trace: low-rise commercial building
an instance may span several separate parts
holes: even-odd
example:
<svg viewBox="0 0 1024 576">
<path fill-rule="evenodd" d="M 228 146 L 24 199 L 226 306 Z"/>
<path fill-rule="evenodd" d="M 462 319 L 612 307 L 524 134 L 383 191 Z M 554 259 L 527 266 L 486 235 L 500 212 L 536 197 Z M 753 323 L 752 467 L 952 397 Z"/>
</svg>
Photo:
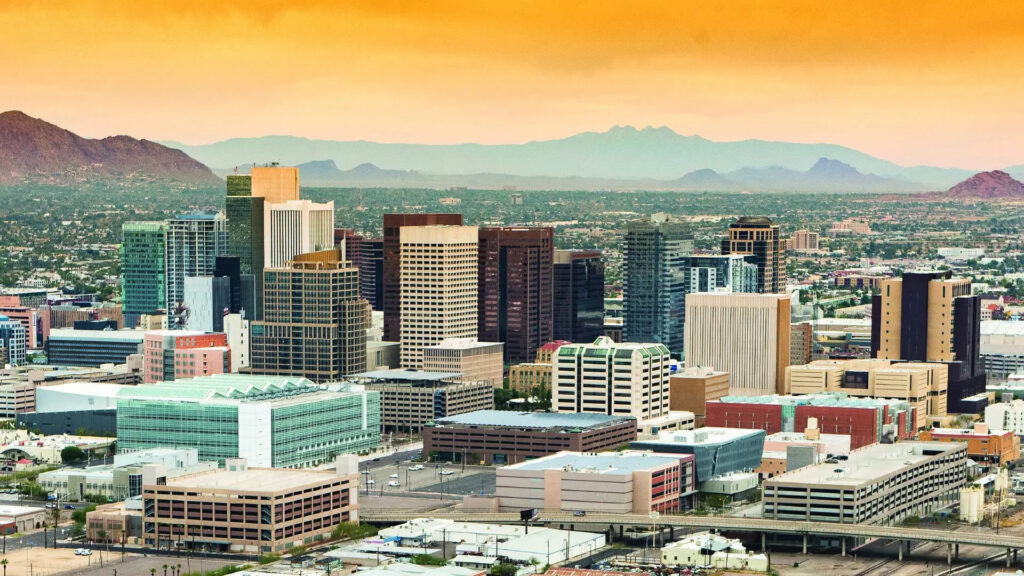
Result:
<svg viewBox="0 0 1024 576">
<path fill-rule="evenodd" d="M 212 472 L 169 480 L 164 484 L 143 485 L 144 527 L 144 544 L 150 547 L 168 547 L 175 545 L 191 550 L 201 547 L 208 550 L 257 553 L 277 552 L 293 546 L 309 544 L 317 537 L 327 536 L 340 523 L 358 523 L 358 459 L 353 455 L 338 456 L 333 470 L 322 471 L 261 468 L 250 468 L 244 459 L 228 459 L 225 468 Z"/>
<path fill-rule="evenodd" d="M 707 403 L 707 422 L 708 426 L 765 430 L 769 434 L 807 430 L 810 419 L 814 419 L 820 432 L 828 434 L 843 434 L 851 436 L 851 448 L 858 448 L 878 442 L 911 439 L 915 436 L 916 409 L 905 401 L 896 399 L 852 398 L 843 393 L 826 393 L 801 396 L 756 396 L 752 397 L 728 396 Z"/>
<path fill-rule="evenodd" d="M 146 383 L 151 383 L 231 372 L 231 354 L 226 334 L 179 330 L 146 331 L 144 339 L 144 378 Z"/>
<path fill-rule="evenodd" d="M 57 329 L 51 331 L 47 343 L 47 357 L 50 364 L 58 366 L 85 366 L 98 367 L 104 364 L 125 364 L 129 356 L 144 353 L 143 341 L 145 332 L 140 330 L 119 330 L 113 331 L 97 330 Z"/>
<path fill-rule="evenodd" d="M 946 442 L 957 442 L 966 444 L 968 457 L 978 462 L 984 462 L 998 465 L 1016 461 L 1021 457 L 1020 439 L 1015 432 L 1009 430 L 991 431 L 986 424 L 978 423 L 971 429 L 934 428 L 920 433 L 919 440 L 923 441 Z"/>
<path fill-rule="evenodd" d="M 78 468 L 66 468 L 45 472 L 38 476 L 38 484 L 50 493 L 56 494 L 61 500 L 83 501 L 90 497 L 104 497 L 112 501 L 119 501 L 141 495 L 142 484 L 153 484 L 182 476 L 215 470 L 218 463 L 211 461 L 199 462 L 197 449 L 159 448 L 115 455 L 113 464 Z"/>
<path fill-rule="evenodd" d="M 699 484 L 718 476 L 734 472 L 754 471 L 760 464 L 765 436 L 764 430 L 735 429 L 706 427 L 695 430 L 664 432 L 654 439 L 633 441 L 630 445 L 634 450 L 649 450 L 659 454 L 691 454 L 695 455 L 696 480 Z"/>
<path fill-rule="evenodd" d="M 984 416 L 984 422 L 990 430 L 997 431 L 1010 431 L 1019 436 L 1024 434 L 1024 400 L 1015 398 L 1011 400 L 988 405 L 985 409 Z"/>
<path fill-rule="evenodd" d="M 448 338 L 434 345 L 423 348 L 423 369 L 427 371 L 460 373 L 462 381 L 477 382 L 487 382 L 496 388 L 502 388 L 503 382 L 504 343 L 498 342 L 480 342 L 475 338 Z"/>
<path fill-rule="evenodd" d="M 494 409 L 493 386 L 488 382 L 477 382 L 459 381 L 461 374 L 453 372 L 431 372 L 415 370 L 398 369 L 367 372 L 351 376 L 354 380 L 364 385 L 367 390 L 379 393 L 380 399 L 381 427 L 388 431 L 419 431 L 427 423 L 447 417 L 474 411 Z"/>
<path fill-rule="evenodd" d="M 72 446 L 78 447 L 91 458 L 102 458 L 112 453 L 114 438 L 79 436 L 65 434 L 48 436 L 35 433 L 20 429 L 0 431 L 0 458 L 7 460 L 27 458 L 41 463 L 47 463 L 58 464 L 62 462 L 61 451 L 66 448 Z"/>
<path fill-rule="evenodd" d="M 848 459 L 839 463 L 823 463 L 802 468 L 765 481 L 762 502 L 762 516 L 767 519 L 873 524 L 895 524 L 911 516 L 925 516 L 935 510 L 958 500 L 958 490 L 967 483 L 967 446 L 958 443 L 918 442 L 902 442 L 894 444 L 876 444 L 850 453 Z"/>
<path fill-rule="evenodd" d="M 564 345 L 572 343 L 564 340 L 558 340 L 544 344 L 538 348 L 535 361 L 531 363 L 521 363 L 509 367 L 508 378 L 509 388 L 519 393 L 528 395 L 541 393 L 552 390 L 553 374 L 553 359 L 559 348 Z"/>
<path fill-rule="evenodd" d="M 690 507 L 690 498 L 695 492 L 694 459 L 692 455 L 656 455 L 649 452 L 626 451 L 606 454 L 563 452 L 499 468 L 496 477 L 496 493 L 501 510 L 543 509 L 549 511 L 585 511 L 621 514 L 676 511 Z"/>
<path fill-rule="evenodd" d="M 669 380 L 670 411 L 686 411 L 695 414 L 695 427 L 703 427 L 705 423 L 705 407 L 707 402 L 715 400 L 729 394 L 729 373 L 721 371 L 717 371 L 711 367 L 693 367 L 674 373 Z"/>
<path fill-rule="evenodd" d="M 206 377 L 125 388 L 120 391 L 117 404 L 118 448 L 123 451 L 169 446 L 198 448 L 200 460 L 213 460 L 222 463 L 231 458 L 245 457 L 256 466 L 277 468 L 313 466 L 333 461 L 337 455 L 375 449 L 380 443 L 380 402 L 378 393 L 355 385 L 345 384 L 322 387 L 302 377 L 221 374 Z"/>
<path fill-rule="evenodd" d="M 661 563 L 666 566 L 680 568 L 698 566 L 708 566 L 714 569 L 757 571 L 766 572 L 769 566 L 766 554 L 755 554 L 745 548 L 739 540 L 729 539 L 716 534 L 704 532 L 689 535 L 678 541 L 665 544 L 661 550 Z"/>
<path fill-rule="evenodd" d="M 41 528 L 47 520 L 46 509 L 37 507 L 6 505 L 0 505 L 0 526 L 4 526 L 13 525 L 12 532 L 24 533 Z"/>
<path fill-rule="evenodd" d="M 443 418 L 428 424 L 421 430 L 424 456 L 434 460 L 481 463 L 498 465 L 513 464 L 563 451 L 582 452 L 598 452 L 624 446 L 637 437 L 636 419 L 628 417 L 583 413 L 558 413 L 481 410 Z"/>
</svg>

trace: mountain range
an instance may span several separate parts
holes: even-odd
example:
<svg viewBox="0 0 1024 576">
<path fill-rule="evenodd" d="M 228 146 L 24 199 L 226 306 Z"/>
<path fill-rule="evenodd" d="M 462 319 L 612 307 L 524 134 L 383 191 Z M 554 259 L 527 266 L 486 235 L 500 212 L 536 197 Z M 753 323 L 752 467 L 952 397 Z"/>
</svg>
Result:
<svg viewBox="0 0 1024 576">
<path fill-rule="evenodd" d="M 101 139 L 86 139 L 57 126 L 17 111 L 0 112 L 0 185 L 27 181 L 60 182 L 133 177 L 173 181 L 191 185 L 215 185 L 221 181 L 208 168 L 179 150 L 146 140 L 140 140 L 127 136 L 114 136 Z"/>
<path fill-rule="evenodd" d="M 945 191 L 915 194 L 910 196 L 893 194 L 879 197 L 879 201 L 905 201 L 909 199 L 928 201 L 956 201 L 960 202 L 973 201 L 990 202 L 995 201 L 1011 201 L 1018 202 L 1024 200 L 1024 183 L 1015 179 L 1006 172 L 996 171 L 980 172 L 957 184 Z"/>
<path fill-rule="evenodd" d="M 474 144 L 434 145 L 353 141 L 315 140 L 291 136 L 272 136 L 232 139 L 205 145 L 192 146 L 165 141 L 211 167 L 225 169 L 247 164 L 275 161 L 285 165 L 295 165 L 317 160 L 333 160 L 337 166 L 347 168 L 369 163 L 386 169 L 418 172 L 425 175 L 477 175 L 482 174 L 551 179 L 611 180 L 603 187 L 616 188 L 615 182 L 676 181 L 700 170 L 712 170 L 722 176 L 743 169 L 781 169 L 798 172 L 807 172 L 823 157 L 848 165 L 863 174 L 907 183 L 890 189 L 923 191 L 944 189 L 976 173 L 972 170 L 923 166 L 905 167 L 844 146 L 751 140 L 716 142 L 697 136 L 681 135 L 668 128 L 616 126 L 604 132 L 586 132 L 560 139 L 513 144 L 490 145 Z"/>
</svg>

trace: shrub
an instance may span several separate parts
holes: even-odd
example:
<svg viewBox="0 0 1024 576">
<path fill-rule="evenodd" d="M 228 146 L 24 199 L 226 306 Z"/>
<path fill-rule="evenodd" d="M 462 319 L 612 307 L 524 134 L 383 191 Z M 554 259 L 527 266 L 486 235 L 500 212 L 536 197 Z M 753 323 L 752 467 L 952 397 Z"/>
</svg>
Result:
<svg viewBox="0 0 1024 576">
<path fill-rule="evenodd" d="M 428 554 L 418 554 L 411 557 L 410 562 L 417 565 L 434 566 L 442 566 L 446 563 L 443 559 L 437 558 Z"/>
</svg>

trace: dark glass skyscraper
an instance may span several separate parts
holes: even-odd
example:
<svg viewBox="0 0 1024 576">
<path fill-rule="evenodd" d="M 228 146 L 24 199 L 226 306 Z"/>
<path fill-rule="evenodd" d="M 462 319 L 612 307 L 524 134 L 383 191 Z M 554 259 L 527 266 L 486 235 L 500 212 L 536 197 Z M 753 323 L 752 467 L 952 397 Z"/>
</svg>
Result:
<svg viewBox="0 0 1024 576">
<path fill-rule="evenodd" d="M 554 258 L 553 339 L 584 343 L 590 343 L 603 334 L 604 318 L 604 267 L 599 250 L 555 250 Z"/>
<path fill-rule="evenodd" d="M 383 268 L 384 264 L 383 239 L 363 238 L 360 244 L 359 274 L 360 280 L 360 295 L 368 300 L 372 309 L 378 311 L 383 309 Z"/>
<path fill-rule="evenodd" d="M 499 228 L 480 228 L 479 233 L 479 256 L 478 339 L 484 342 L 505 342 L 505 356 L 508 363 L 532 362 L 539 347 L 552 340 L 553 306 L 553 228 L 529 228 L 503 227 Z"/>
<path fill-rule="evenodd" d="M 623 340 L 627 342 L 665 344 L 674 354 L 682 353 L 684 345 L 685 299 L 687 288 L 684 269 L 687 257 L 692 254 L 694 245 L 692 232 L 686 224 L 671 220 L 665 215 L 658 214 L 648 219 L 636 220 L 628 223 L 625 238 L 623 293 Z"/>
<path fill-rule="evenodd" d="M 264 257 L 264 198 L 252 196 L 251 177 L 247 175 L 228 175 L 227 180 L 226 212 L 229 242 L 228 254 L 239 257 L 240 273 L 243 277 L 252 276 L 253 291 L 252 308 L 247 310 L 247 317 L 258 320 L 262 318 L 262 296 Z"/>
</svg>

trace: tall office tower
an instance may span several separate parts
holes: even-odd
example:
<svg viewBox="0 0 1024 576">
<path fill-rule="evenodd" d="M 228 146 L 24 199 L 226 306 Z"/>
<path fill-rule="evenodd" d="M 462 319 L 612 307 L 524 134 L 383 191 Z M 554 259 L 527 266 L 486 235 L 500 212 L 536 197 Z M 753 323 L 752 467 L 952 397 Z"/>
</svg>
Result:
<svg viewBox="0 0 1024 576">
<path fill-rule="evenodd" d="M 214 276 L 226 278 L 228 282 L 229 293 L 228 308 L 229 313 L 239 313 L 243 310 L 242 299 L 242 281 L 240 257 L 236 256 L 218 256 L 215 261 L 215 267 Z M 250 306 L 244 306 L 247 312 L 252 309 Z"/>
<path fill-rule="evenodd" d="M 505 342 L 505 360 L 509 363 L 529 362 L 535 358 L 537 349 L 552 339 L 553 303 L 553 228 L 494 227 L 479 229 L 479 261 L 478 336 L 484 342 Z"/>
<path fill-rule="evenodd" d="M 785 371 L 790 359 L 790 299 L 787 295 L 765 294 L 696 293 L 688 295 L 685 331 L 685 363 L 687 368 L 710 367 L 729 373 L 732 387 L 736 393 L 767 394 L 776 393 L 785 394 Z"/>
<path fill-rule="evenodd" d="M 684 269 L 686 258 L 694 252 L 693 236 L 689 227 L 683 223 L 671 220 L 665 214 L 657 214 L 648 219 L 628 222 L 625 237 L 623 292 L 623 340 L 629 342 L 645 342 L 662 343 L 675 353 L 682 353 L 684 342 L 685 299 L 687 290 Z"/>
<path fill-rule="evenodd" d="M 124 314 L 136 317 L 143 314 L 149 314 L 167 307 L 166 277 L 167 267 L 167 224 L 162 222 L 127 222 L 122 225 L 123 236 L 120 253 L 122 268 L 122 310 Z M 130 324 L 134 325 L 134 318 Z"/>
<path fill-rule="evenodd" d="M 688 293 L 703 292 L 733 292 L 752 293 L 757 292 L 758 267 L 746 260 L 751 257 L 735 254 L 731 255 L 692 255 L 687 258 L 684 266 L 687 291 Z"/>
<path fill-rule="evenodd" d="M 553 358 L 552 407 L 555 412 L 573 413 L 584 412 L 614 415 L 633 416 L 642 421 L 667 416 L 669 412 L 670 353 L 666 345 L 651 343 L 615 343 L 603 335 L 590 344 L 564 344 Z"/>
<path fill-rule="evenodd" d="M 384 312 L 384 341 L 401 341 L 401 325 L 400 321 L 401 301 L 400 274 L 401 266 L 400 231 L 402 227 L 447 225 L 452 226 L 462 226 L 462 214 L 384 214 L 383 219 L 383 252 L 382 301 L 381 305 Z"/>
<path fill-rule="evenodd" d="M 297 255 L 327 250 L 333 247 L 334 217 L 334 202 L 314 203 L 308 200 L 291 200 L 283 203 L 267 203 L 264 207 L 265 232 L 264 245 L 265 268 L 279 268 L 284 266 Z"/>
<path fill-rule="evenodd" d="M 876 358 L 917 362 L 943 362 L 949 366 L 948 383 L 948 413 L 979 413 L 985 406 L 982 400 L 974 397 L 986 391 L 986 376 L 983 363 L 980 359 L 980 302 L 978 296 L 971 296 L 971 280 L 964 278 L 954 278 L 951 271 L 913 271 L 904 273 L 902 278 L 882 279 L 880 294 L 873 296 L 871 343 L 872 356 Z"/>
<path fill-rule="evenodd" d="M 383 274 L 384 262 L 383 239 L 364 238 L 360 244 L 360 263 L 359 267 L 360 285 L 360 295 L 368 300 L 373 310 L 378 311 L 383 310 Z"/>
<path fill-rule="evenodd" d="M 228 253 L 228 236 L 226 219 L 223 213 L 197 213 L 179 215 L 168 222 L 166 289 L 168 308 L 172 308 L 184 302 L 184 281 L 186 277 L 197 276 L 213 276 L 215 269 L 216 257 Z"/>
<path fill-rule="evenodd" d="M 334 245 L 337 246 L 344 242 L 344 249 L 342 253 L 345 259 L 351 262 L 352 266 L 358 269 L 361 267 L 361 246 L 364 236 L 355 233 L 354 229 L 348 228 L 334 228 Z"/>
<path fill-rule="evenodd" d="M 758 278 L 757 293 L 784 293 L 786 289 L 786 262 L 785 244 L 781 238 L 779 226 L 766 217 L 742 217 L 730 225 L 727 237 L 722 240 L 721 254 L 741 254 L 753 256 L 753 262 L 758 268 Z"/>
<path fill-rule="evenodd" d="M 25 364 L 27 360 L 27 330 L 23 324 L 4 315 L 0 315 L 0 348 L 3 352 L 0 356 L 0 368 L 7 362 L 13 366 L 19 366 Z"/>
<path fill-rule="evenodd" d="M 448 338 L 477 337 L 478 267 L 478 229 L 474 226 L 443 226 L 402 226 L 399 235 L 400 275 L 400 336 L 402 365 L 407 368 L 421 368 L 423 364 L 423 348 L 440 343 Z"/>
<path fill-rule="evenodd" d="M 556 250 L 554 254 L 554 291 L 552 339 L 573 342 L 592 342 L 604 332 L 604 267 L 600 250 Z"/>
<path fill-rule="evenodd" d="M 274 163 L 264 166 L 254 166 L 251 171 L 251 192 L 252 196 L 264 198 L 267 203 L 282 203 L 299 199 L 299 172 L 297 167 L 284 167 Z"/>
<path fill-rule="evenodd" d="M 231 283 L 229 277 L 223 276 L 186 277 L 184 287 L 184 299 L 188 312 L 184 325 L 185 330 L 207 332 L 224 332 L 224 317 L 230 313 L 231 297 Z"/>
<path fill-rule="evenodd" d="M 246 301 L 246 318 L 260 319 L 262 315 L 262 271 L 264 267 L 264 212 L 265 198 L 252 194 L 252 177 L 248 175 L 227 175 L 227 195 L 225 201 L 229 243 L 228 254 L 239 257 L 239 272 L 248 285 L 244 291 L 253 296 Z"/>
<path fill-rule="evenodd" d="M 347 375 L 364 372 L 366 368 L 366 329 L 370 327 L 370 309 L 367 301 L 359 296 L 358 271 L 340 258 L 340 253 L 336 248 L 298 255 L 286 266 L 265 269 L 264 320 L 251 323 L 250 364 L 252 373 L 301 376 L 317 382 L 336 381 Z"/>
<path fill-rule="evenodd" d="M 805 229 L 801 229 L 794 232 L 791 237 L 788 246 L 790 250 L 797 251 L 815 251 L 819 250 L 819 233 Z"/>
</svg>

